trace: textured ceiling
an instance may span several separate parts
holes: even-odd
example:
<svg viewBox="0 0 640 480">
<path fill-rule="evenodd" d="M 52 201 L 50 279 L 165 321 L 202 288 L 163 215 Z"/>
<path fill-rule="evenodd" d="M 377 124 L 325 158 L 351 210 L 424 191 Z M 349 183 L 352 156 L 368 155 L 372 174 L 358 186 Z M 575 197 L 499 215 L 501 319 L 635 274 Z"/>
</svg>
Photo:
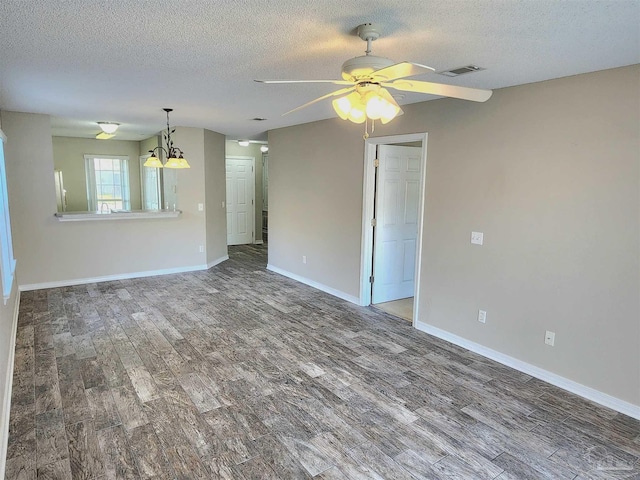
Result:
<svg viewBox="0 0 640 480">
<path fill-rule="evenodd" d="M 268 85 L 255 83 L 253 79 L 338 79 L 343 61 L 362 54 L 366 44 L 355 35 L 355 26 L 367 22 L 380 23 L 383 37 L 373 43 L 373 53 L 399 61 L 409 60 L 443 70 L 472 63 L 487 70 L 452 79 L 431 73 L 415 79 L 492 89 L 640 63 L 640 0 L 401 0 L 383 1 L 329 0 L 259 0 L 237 1 L 211 0 L 1 0 L 0 5 L 0 109 L 51 114 L 55 135 L 95 136 L 97 120 L 121 122 L 118 138 L 140 139 L 160 131 L 166 122 L 162 107 L 174 107 L 171 119 L 173 125 L 204 127 L 234 138 L 264 139 L 266 130 L 335 116 L 328 100 L 284 117 L 280 114 L 337 88 L 330 84 Z M 407 95 L 400 103 L 423 101 L 434 97 Z M 254 117 L 265 117 L 267 121 L 255 122 Z"/>
</svg>

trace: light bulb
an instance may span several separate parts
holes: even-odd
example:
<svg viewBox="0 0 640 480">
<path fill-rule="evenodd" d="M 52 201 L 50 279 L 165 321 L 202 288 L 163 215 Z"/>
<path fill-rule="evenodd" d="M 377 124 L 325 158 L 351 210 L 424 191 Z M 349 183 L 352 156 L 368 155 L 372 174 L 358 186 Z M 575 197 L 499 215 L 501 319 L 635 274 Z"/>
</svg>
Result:
<svg viewBox="0 0 640 480">
<path fill-rule="evenodd" d="M 369 97 L 366 104 L 366 113 L 369 118 L 373 120 L 378 119 L 386 113 L 388 102 L 387 102 L 377 94 L 374 94 Z"/>
<path fill-rule="evenodd" d="M 364 123 L 366 119 L 366 115 L 365 110 L 361 107 L 355 107 L 353 108 L 352 108 L 349 114 L 348 118 L 351 122 L 359 124 Z"/>
<path fill-rule="evenodd" d="M 380 97 L 384 103 L 381 112 L 380 118 L 382 123 L 386 124 L 398 115 L 403 113 L 401 109 L 395 100 L 387 90 L 382 87 L 379 92 Z"/>
<path fill-rule="evenodd" d="M 333 100 L 332 104 L 334 109 L 341 119 L 346 120 L 352 107 L 348 96 L 346 96 Z"/>
</svg>

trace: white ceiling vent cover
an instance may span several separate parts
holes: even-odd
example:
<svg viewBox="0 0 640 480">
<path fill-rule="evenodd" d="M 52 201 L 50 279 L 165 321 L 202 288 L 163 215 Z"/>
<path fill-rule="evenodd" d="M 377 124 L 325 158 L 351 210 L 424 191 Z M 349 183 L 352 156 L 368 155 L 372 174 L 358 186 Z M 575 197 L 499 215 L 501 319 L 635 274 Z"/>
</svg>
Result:
<svg viewBox="0 0 640 480">
<path fill-rule="evenodd" d="M 450 77 L 454 77 L 466 74 L 481 71 L 486 69 L 473 65 L 469 65 L 465 66 L 437 72 L 438 74 Z"/>
</svg>

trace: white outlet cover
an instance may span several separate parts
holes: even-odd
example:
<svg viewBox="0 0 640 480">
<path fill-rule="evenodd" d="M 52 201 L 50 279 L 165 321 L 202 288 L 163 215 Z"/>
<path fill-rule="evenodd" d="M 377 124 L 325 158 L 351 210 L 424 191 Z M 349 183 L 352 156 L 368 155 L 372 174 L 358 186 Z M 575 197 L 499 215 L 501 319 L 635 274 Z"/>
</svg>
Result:
<svg viewBox="0 0 640 480">
<path fill-rule="evenodd" d="M 471 235 L 471 244 L 482 245 L 483 245 L 483 232 L 472 232 Z"/>
<path fill-rule="evenodd" d="M 555 342 L 555 332 L 547 331 L 546 330 L 545 339 L 545 344 L 549 345 L 550 346 L 554 346 Z"/>
<path fill-rule="evenodd" d="M 478 321 L 482 323 L 486 323 L 487 312 L 482 310 L 479 310 L 478 313 Z"/>
<path fill-rule="evenodd" d="M 204 209 L 204 204 L 200 203 L 198 203 L 198 211 L 203 211 Z"/>
</svg>

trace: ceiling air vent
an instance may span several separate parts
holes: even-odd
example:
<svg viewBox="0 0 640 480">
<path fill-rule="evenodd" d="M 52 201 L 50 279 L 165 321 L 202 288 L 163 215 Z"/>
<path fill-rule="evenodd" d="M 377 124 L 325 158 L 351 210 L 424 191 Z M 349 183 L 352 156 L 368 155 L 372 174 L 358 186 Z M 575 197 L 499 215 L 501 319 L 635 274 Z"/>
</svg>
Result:
<svg viewBox="0 0 640 480">
<path fill-rule="evenodd" d="M 437 73 L 446 76 L 450 77 L 454 77 L 474 72 L 485 70 L 484 68 L 473 65 L 464 66 L 444 71 L 435 72 Z"/>
<path fill-rule="evenodd" d="M 256 117 L 251 120 L 255 121 L 265 121 L 268 119 L 261 117 Z"/>
</svg>

